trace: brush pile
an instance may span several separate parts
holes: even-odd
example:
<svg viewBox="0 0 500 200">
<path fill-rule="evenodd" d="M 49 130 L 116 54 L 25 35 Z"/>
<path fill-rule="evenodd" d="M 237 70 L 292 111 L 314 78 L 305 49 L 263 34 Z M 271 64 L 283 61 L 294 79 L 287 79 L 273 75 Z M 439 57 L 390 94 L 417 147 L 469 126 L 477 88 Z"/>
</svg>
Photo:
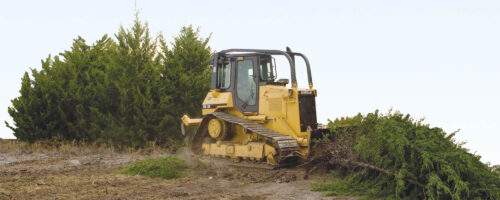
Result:
<svg viewBox="0 0 500 200">
<path fill-rule="evenodd" d="M 492 167 L 480 161 L 480 156 L 472 154 L 453 139 L 456 132 L 449 134 L 445 133 L 441 128 L 432 128 L 426 124 L 422 124 L 422 120 L 414 120 L 410 116 L 397 112 L 384 115 L 376 111 L 365 116 L 359 114 L 355 117 L 338 119 L 329 122 L 330 134 L 317 141 L 309 165 L 312 170 L 321 167 L 325 167 L 340 174 L 343 178 L 340 180 L 325 184 L 313 184 L 313 190 L 323 191 L 329 195 L 361 195 L 373 198 L 448 199 L 500 199 L 500 171 L 497 165 Z"/>
</svg>

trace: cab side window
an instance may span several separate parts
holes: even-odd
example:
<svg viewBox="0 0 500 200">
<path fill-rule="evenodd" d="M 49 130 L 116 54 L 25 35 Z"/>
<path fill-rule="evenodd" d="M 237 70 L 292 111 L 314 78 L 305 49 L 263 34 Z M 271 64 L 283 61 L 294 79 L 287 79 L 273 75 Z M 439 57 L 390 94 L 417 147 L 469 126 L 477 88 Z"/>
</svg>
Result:
<svg viewBox="0 0 500 200">
<path fill-rule="evenodd" d="M 217 77 L 217 88 L 224 89 L 229 88 L 230 86 L 231 67 L 231 63 L 229 62 L 219 65 L 218 64 Z"/>
<path fill-rule="evenodd" d="M 261 58 L 260 63 L 260 79 L 264 81 L 274 81 L 275 77 L 276 79 L 275 73 L 273 69 L 273 66 L 270 59 L 265 59 Z"/>
</svg>

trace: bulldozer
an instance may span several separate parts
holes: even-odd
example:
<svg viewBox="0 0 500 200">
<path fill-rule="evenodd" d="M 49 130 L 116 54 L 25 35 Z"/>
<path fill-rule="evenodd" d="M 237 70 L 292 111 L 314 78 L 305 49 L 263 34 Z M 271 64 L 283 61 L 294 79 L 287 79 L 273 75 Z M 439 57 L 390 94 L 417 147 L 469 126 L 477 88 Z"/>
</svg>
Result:
<svg viewBox="0 0 500 200">
<path fill-rule="evenodd" d="M 182 118 L 182 130 L 185 135 L 185 126 L 199 126 L 189 137 L 192 153 L 217 157 L 222 157 L 235 163 L 257 164 L 275 168 L 297 164 L 306 160 L 310 153 L 311 138 L 328 130 L 317 122 L 315 99 L 317 95 L 317 90 L 313 88 L 310 64 L 306 56 L 297 52 L 292 52 L 288 46 L 285 51 L 257 49 L 231 49 L 220 51 L 215 53 L 211 62 L 213 68 L 211 76 L 210 90 L 202 103 L 202 118 L 191 118 L 185 114 Z M 297 84 L 295 62 L 296 57 L 302 58 L 307 69 L 308 89 L 299 89 Z M 277 79 L 276 56 L 284 56 L 290 65 L 291 87 L 288 79 Z"/>
</svg>

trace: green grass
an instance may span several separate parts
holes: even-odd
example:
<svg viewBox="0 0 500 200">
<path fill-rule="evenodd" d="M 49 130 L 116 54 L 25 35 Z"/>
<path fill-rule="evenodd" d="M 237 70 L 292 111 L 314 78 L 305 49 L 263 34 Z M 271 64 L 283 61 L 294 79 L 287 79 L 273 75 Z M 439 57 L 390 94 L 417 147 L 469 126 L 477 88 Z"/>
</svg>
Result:
<svg viewBox="0 0 500 200">
<path fill-rule="evenodd" d="M 148 158 L 141 160 L 135 162 L 118 171 L 118 173 L 122 174 L 133 175 L 139 175 L 149 177 L 156 177 L 166 179 L 172 179 L 184 177 L 187 175 L 187 166 L 183 160 L 179 158 L 170 156 L 159 158 Z"/>
</svg>

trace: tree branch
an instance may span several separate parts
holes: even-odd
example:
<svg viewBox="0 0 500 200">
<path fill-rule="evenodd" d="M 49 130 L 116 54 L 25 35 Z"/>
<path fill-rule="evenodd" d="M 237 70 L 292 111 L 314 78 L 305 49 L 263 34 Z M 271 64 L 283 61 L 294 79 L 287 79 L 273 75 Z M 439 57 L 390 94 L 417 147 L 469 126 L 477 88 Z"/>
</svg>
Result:
<svg viewBox="0 0 500 200">
<path fill-rule="evenodd" d="M 362 162 L 348 160 L 346 159 L 331 159 L 328 164 L 337 165 L 348 168 L 355 167 L 360 167 L 383 173 L 391 176 L 395 176 L 395 174 L 389 170 L 378 167 L 377 166 Z M 424 189 L 426 185 L 415 180 L 407 178 L 405 178 L 406 181 L 410 183 L 418 186 Z"/>
</svg>

